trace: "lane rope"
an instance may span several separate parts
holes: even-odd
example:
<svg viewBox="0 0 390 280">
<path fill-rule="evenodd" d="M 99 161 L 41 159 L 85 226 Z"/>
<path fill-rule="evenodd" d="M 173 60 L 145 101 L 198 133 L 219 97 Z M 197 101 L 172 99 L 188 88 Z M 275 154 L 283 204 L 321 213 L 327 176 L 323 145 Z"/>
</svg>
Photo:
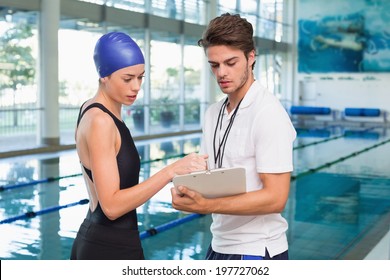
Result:
<svg viewBox="0 0 390 280">
<path fill-rule="evenodd" d="M 82 173 L 77 173 L 79 174 L 74 174 L 56 177 L 50 177 L 37 180 L 27 181 L 29 182 L 23 182 L 15 184 L 11 184 L 0 186 L 0 192 L 2 191 L 11 190 L 17 188 L 35 185 L 43 183 L 47 183 L 60 180 L 63 179 L 74 177 L 82 176 Z M 187 155 L 188 154 L 181 153 L 183 154 L 179 154 L 166 157 L 162 158 L 153 159 L 153 160 L 142 161 L 141 164 L 145 164 L 160 161 L 162 161 L 174 158 L 183 157 Z"/>
<path fill-rule="evenodd" d="M 38 184 L 47 183 L 55 181 L 59 181 L 59 180 L 68 178 L 82 176 L 82 172 L 77 174 L 74 174 L 56 177 L 50 177 L 42 179 L 25 182 L 20 182 L 22 183 L 4 185 L 0 186 L 0 192 L 17 188 L 36 185 Z M 297 146 L 292 149 L 295 150 L 302 149 L 311 146 L 316 145 L 335 140 L 348 136 L 348 133 L 344 133 L 339 135 L 325 139 Z M 142 161 L 141 164 L 145 164 L 150 163 L 167 160 L 169 159 L 183 157 L 189 154 L 187 153 L 181 153 L 183 154 L 178 154 L 162 158 L 158 158 L 151 160 Z M 378 127 L 372 127 L 365 129 L 361 131 L 364 132 L 377 128 Z"/>
<path fill-rule="evenodd" d="M 25 219 L 30 219 L 35 217 L 41 215 L 61 210 L 62 209 L 72 207 L 78 205 L 83 205 L 88 203 L 90 201 L 87 199 L 82 199 L 82 200 L 75 202 L 63 205 L 49 207 L 41 210 L 35 211 L 29 211 L 23 214 L 8 218 L 0 221 L 0 224 L 10 223 L 18 220 Z"/>
<path fill-rule="evenodd" d="M 323 164 L 315 168 L 312 168 L 291 177 L 291 182 L 301 177 L 318 172 L 320 170 L 331 166 L 340 162 L 357 156 L 363 153 L 371 150 L 390 142 L 390 138 L 380 142 L 369 147 L 363 149 L 359 151 L 354 152 L 346 156 L 341 157 L 336 160 Z M 30 219 L 35 217 L 41 215 L 78 205 L 88 204 L 89 200 L 87 199 L 82 199 L 80 201 L 63 205 L 50 207 L 37 211 L 29 211 L 23 214 L 16 216 L 0 221 L 0 224 L 10 223 L 18 220 L 25 219 Z M 158 226 L 157 227 L 153 227 L 140 233 L 140 238 L 143 239 L 153 236 L 159 233 L 167 230 L 182 224 L 204 216 L 206 215 L 194 213 L 182 218 L 177 219 Z"/>
<path fill-rule="evenodd" d="M 29 211 L 23 214 L 8 218 L 0 221 L 0 224 L 5 224 L 14 222 L 18 220 L 22 220 L 31 219 L 36 217 L 42 215 L 61 210 L 62 209 L 71 207 L 79 205 L 85 205 L 90 201 L 87 199 L 82 199 L 82 200 L 68 204 L 50 207 L 37 211 Z M 140 232 L 140 236 L 141 240 L 153 236 L 157 234 L 168 230 L 175 227 L 191 221 L 198 218 L 206 216 L 202 214 L 192 213 L 184 217 L 173 220 L 155 227 L 152 227 L 144 231 Z"/>
<path fill-rule="evenodd" d="M 181 218 L 179 218 L 156 227 L 153 227 L 140 233 L 140 236 L 141 240 L 155 235 L 162 232 L 185 223 L 193 220 L 197 218 L 203 217 L 206 215 L 194 213 Z"/>
<path fill-rule="evenodd" d="M 380 142 L 371 146 L 365 148 L 359 151 L 354 152 L 350 154 L 339 158 L 333 161 L 326 163 L 314 168 L 311 168 L 294 176 L 291 176 L 291 181 L 296 180 L 297 178 L 317 172 L 322 169 L 326 168 L 338 163 L 357 156 L 365 152 L 367 152 L 373 149 L 388 143 L 390 142 L 390 138 L 388 139 Z"/>
</svg>

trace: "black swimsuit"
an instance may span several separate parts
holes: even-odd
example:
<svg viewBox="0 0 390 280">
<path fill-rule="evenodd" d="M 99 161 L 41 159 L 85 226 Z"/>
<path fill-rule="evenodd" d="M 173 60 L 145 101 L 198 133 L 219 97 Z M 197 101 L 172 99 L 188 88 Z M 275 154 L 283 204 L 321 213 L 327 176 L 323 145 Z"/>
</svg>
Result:
<svg viewBox="0 0 390 280">
<path fill-rule="evenodd" d="M 114 220 L 108 219 L 103 212 L 99 203 L 93 213 L 89 208 L 87 216 L 80 227 L 72 248 L 71 259 L 85 259 L 89 260 L 96 259 L 112 259 L 116 260 L 123 259 L 144 259 L 138 228 L 137 214 L 135 209 Z M 80 111 L 77 123 L 78 125 L 85 112 L 92 108 L 97 107 L 111 116 L 115 123 L 119 131 L 121 138 L 121 146 L 116 158 L 120 177 L 120 190 L 139 184 L 140 158 L 129 130 L 123 121 L 121 121 L 100 103 L 93 103 L 86 108 L 83 112 Z M 93 182 L 92 172 L 83 166 L 86 173 Z"/>
</svg>

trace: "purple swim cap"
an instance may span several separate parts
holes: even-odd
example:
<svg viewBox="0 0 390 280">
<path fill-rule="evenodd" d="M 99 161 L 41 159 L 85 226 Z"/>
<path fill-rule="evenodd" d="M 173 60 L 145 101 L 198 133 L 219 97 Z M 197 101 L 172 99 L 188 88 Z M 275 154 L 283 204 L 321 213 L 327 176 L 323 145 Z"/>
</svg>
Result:
<svg viewBox="0 0 390 280">
<path fill-rule="evenodd" d="M 104 35 L 97 41 L 94 52 L 94 57 L 95 65 L 101 79 L 102 78 L 108 76 L 114 72 L 118 70 L 126 67 L 145 63 L 143 55 L 139 47 L 131 37 L 124 33 L 120 32 L 111 32 Z"/>
</svg>

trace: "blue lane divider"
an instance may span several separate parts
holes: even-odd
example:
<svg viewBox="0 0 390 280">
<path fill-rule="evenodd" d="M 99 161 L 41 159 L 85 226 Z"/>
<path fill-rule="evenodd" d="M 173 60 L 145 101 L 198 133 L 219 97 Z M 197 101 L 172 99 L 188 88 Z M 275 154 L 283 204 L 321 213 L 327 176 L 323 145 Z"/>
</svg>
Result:
<svg viewBox="0 0 390 280">
<path fill-rule="evenodd" d="M 205 216 L 206 215 L 199 214 L 193 213 L 195 214 L 190 214 L 187 216 L 169 222 L 156 227 L 154 227 L 140 233 L 140 236 L 141 240 L 151 236 L 153 236 L 159 233 L 182 224 L 193 220 L 197 218 Z"/>
<path fill-rule="evenodd" d="M 351 138 L 368 139 L 377 140 L 381 137 L 380 136 L 379 132 L 371 131 L 361 131 L 349 130 L 345 130 L 345 132 L 344 133 L 346 138 Z"/>
<path fill-rule="evenodd" d="M 79 174 L 74 174 L 57 177 L 52 177 L 36 180 L 29 181 L 27 182 L 23 182 L 11 185 L 6 185 L 0 186 L 0 192 L 3 191 L 9 190 L 22 187 L 34 185 L 42 183 L 46 183 L 60 180 L 61 179 L 65 179 L 65 178 L 81 176 L 83 174 L 81 173 L 77 173 Z M 141 164 L 151 163 L 154 162 L 166 160 L 174 158 L 183 157 L 187 155 L 186 153 L 181 153 L 183 154 L 178 154 L 161 158 L 154 159 L 152 160 L 142 161 Z"/>
<path fill-rule="evenodd" d="M 307 175 L 312 174 L 324 168 L 330 167 L 330 166 L 350 158 L 355 157 L 363 153 L 380 146 L 385 144 L 390 143 L 390 138 L 381 142 L 361 150 L 340 158 L 332 162 L 329 162 L 315 168 L 310 169 L 291 177 L 291 182 L 299 178 Z M 194 213 L 182 218 L 177 219 L 153 228 L 147 230 L 140 233 L 141 240 L 172 228 L 200 217 L 205 216 L 205 215 Z M 65 208 L 81 204 L 85 204 L 89 202 L 88 198 L 80 200 L 80 201 L 60 206 L 56 206 L 47 208 L 36 212 L 32 211 L 26 213 L 18 216 L 13 217 L 0 221 L 0 224 L 9 223 L 17 220 L 31 218 L 44 214 L 55 211 Z"/>
<path fill-rule="evenodd" d="M 380 116 L 381 112 L 382 111 L 378 108 L 345 108 L 344 112 L 345 116 L 353 116 L 372 117 L 376 117 Z"/>
<path fill-rule="evenodd" d="M 305 137 L 312 137 L 325 138 L 329 138 L 331 134 L 331 131 L 327 129 L 321 129 L 313 128 L 315 129 L 308 128 L 310 129 L 304 128 L 296 128 L 297 136 L 302 138 Z"/>
<path fill-rule="evenodd" d="M 10 223 L 16 221 L 16 220 L 33 218 L 39 215 L 45 214 L 51 212 L 58 211 L 61 209 L 70 207 L 82 204 L 86 204 L 90 201 L 87 199 L 82 199 L 80 201 L 64 205 L 50 207 L 34 212 L 35 211 L 30 211 L 23 214 L 0 221 L 0 224 Z M 154 227 L 140 233 L 141 240 L 172 228 L 195 219 L 206 215 L 194 213 L 182 218 L 177 219 L 161 225 L 160 226 Z M 390 139 L 388 139 L 369 147 L 346 156 L 338 159 L 332 162 L 326 163 L 320 166 L 308 170 L 291 177 L 291 182 L 303 176 L 314 173 L 324 168 L 358 155 L 362 153 L 366 152 L 379 146 L 389 143 Z"/>
<path fill-rule="evenodd" d="M 345 137 L 347 138 L 350 137 L 355 136 L 356 138 L 359 136 L 363 137 L 367 139 L 369 137 L 374 137 L 372 136 L 364 136 L 364 133 L 369 133 L 369 131 L 380 127 L 372 127 L 359 131 L 362 133 L 360 134 L 353 134 L 353 132 L 347 131 L 346 131 L 342 134 L 331 137 L 326 138 L 322 140 L 312 142 L 305 144 L 300 145 L 293 148 L 293 150 L 295 150 L 305 148 L 309 146 L 316 145 L 331 141 Z M 299 136 L 299 129 L 296 128 L 298 134 Z M 378 137 L 380 136 L 378 133 Z"/>
<path fill-rule="evenodd" d="M 304 106 L 291 106 L 290 111 L 291 114 L 294 115 L 330 115 L 331 113 L 331 109 L 328 107 L 324 107 Z"/>
<path fill-rule="evenodd" d="M 357 156 L 368 151 L 376 148 L 383 145 L 390 143 L 390 138 L 388 138 L 388 139 L 358 151 L 354 152 L 350 154 L 339 158 L 331 162 L 328 162 L 319 166 L 318 167 L 309 169 L 300 173 L 296 175 L 292 175 L 291 177 L 291 181 L 293 181 L 300 177 L 315 173 L 322 169 L 327 168 L 333 165 L 346 160 Z"/>
<path fill-rule="evenodd" d="M 26 182 L 22 182 L 12 185 L 8 185 L 0 186 L 0 191 L 4 191 L 22 187 L 34 185 L 42 183 L 46 183 L 51 182 L 58 180 L 67 178 L 71 177 L 75 177 L 83 175 L 80 173 L 78 174 L 74 174 L 58 177 L 50 177 L 37 180 L 30 181 Z"/>
<path fill-rule="evenodd" d="M 70 207 L 78 205 L 83 205 L 88 203 L 90 201 L 87 199 L 82 199 L 81 201 L 75 202 L 63 205 L 55 206 L 47 208 L 37 211 L 30 211 L 20 215 L 5 219 L 1 221 L 0 220 L 0 224 L 10 223 L 16 221 L 16 220 L 27 219 L 33 218 L 39 215 L 46 214 L 52 212 L 57 211 L 61 209 Z"/>
<path fill-rule="evenodd" d="M 34 217 L 67 208 L 74 206 L 87 204 L 90 201 L 87 199 L 82 199 L 80 201 L 63 205 L 46 208 L 38 211 L 30 211 L 23 214 L 2 220 L 0 224 L 4 224 L 13 222 L 18 220 L 35 218 Z M 201 217 L 206 216 L 202 214 L 193 213 L 186 216 L 182 218 L 179 218 L 156 227 L 151 228 L 140 233 L 140 238 L 141 240 L 155 235 L 177 226 Z"/>
</svg>

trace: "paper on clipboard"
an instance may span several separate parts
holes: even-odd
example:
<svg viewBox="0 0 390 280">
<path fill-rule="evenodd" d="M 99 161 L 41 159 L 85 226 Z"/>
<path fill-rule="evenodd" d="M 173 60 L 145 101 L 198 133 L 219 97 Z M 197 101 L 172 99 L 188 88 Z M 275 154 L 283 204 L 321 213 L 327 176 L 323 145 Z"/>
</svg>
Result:
<svg viewBox="0 0 390 280">
<path fill-rule="evenodd" d="M 240 168 L 222 168 L 199 172 L 183 175 L 178 175 L 173 178 L 172 181 L 175 187 L 178 192 L 178 186 L 184 186 L 192 190 L 194 190 L 200 193 L 207 198 L 211 198 L 227 196 L 234 195 L 246 192 L 246 179 L 245 168 L 238 167 Z"/>
</svg>

